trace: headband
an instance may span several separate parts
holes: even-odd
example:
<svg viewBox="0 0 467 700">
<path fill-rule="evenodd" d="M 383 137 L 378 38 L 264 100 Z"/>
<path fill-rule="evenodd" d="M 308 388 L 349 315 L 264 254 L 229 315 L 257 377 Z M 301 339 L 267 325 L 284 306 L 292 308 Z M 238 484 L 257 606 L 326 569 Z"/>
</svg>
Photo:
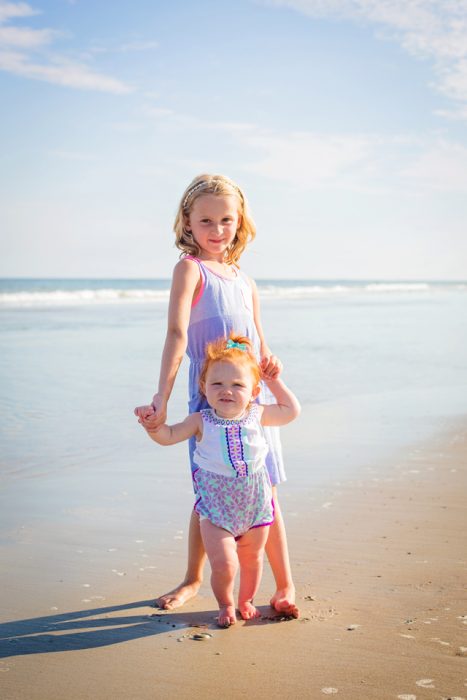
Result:
<svg viewBox="0 0 467 700">
<path fill-rule="evenodd" d="M 190 189 L 187 193 L 183 201 L 183 208 L 185 208 L 187 204 L 188 201 L 194 192 L 198 190 L 199 189 L 203 188 L 206 183 L 205 181 L 202 181 Z"/>
<path fill-rule="evenodd" d="M 209 184 L 205 181 L 201 181 L 188 190 L 182 204 L 183 208 L 185 208 L 189 200 L 194 193 L 200 189 L 204 188 L 205 184 Z M 239 187 L 233 183 L 227 183 L 235 189 L 242 202 L 243 200 L 243 196 Z"/>
</svg>

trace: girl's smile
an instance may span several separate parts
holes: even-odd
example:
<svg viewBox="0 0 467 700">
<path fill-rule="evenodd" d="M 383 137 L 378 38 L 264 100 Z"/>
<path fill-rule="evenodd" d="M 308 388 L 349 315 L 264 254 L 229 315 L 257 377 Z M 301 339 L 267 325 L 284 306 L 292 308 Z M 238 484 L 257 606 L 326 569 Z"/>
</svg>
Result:
<svg viewBox="0 0 467 700">
<path fill-rule="evenodd" d="M 233 195 L 220 195 L 208 194 L 197 198 L 192 206 L 188 220 L 185 225 L 186 231 L 191 232 L 195 241 L 201 249 L 201 258 L 208 260 L 215 260 L 221 263 L 224 259 L 226 250 L 234 240 L 238 229 L 241 224 L 241 220 L 238 209 L 238 199 Z"/>
</svg>

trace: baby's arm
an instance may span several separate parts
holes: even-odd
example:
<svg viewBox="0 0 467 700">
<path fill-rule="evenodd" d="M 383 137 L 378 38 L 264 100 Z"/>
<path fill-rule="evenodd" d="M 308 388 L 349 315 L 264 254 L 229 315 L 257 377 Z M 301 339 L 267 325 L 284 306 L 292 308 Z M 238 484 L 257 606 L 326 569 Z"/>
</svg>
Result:
<svg viewBox="0 0 467 700">
<path fill-rule="evenodd" d="M 300 415 L 301 408 L 297 398 L 281 379 L 265 379 L 265 383 L 269 388 L 276 399 L 277 403 L 264 405 L 262 406 L 262 410 L 261 424 L 267 426 L 282 426 L 292 421 Z"/>
<path fill-rule="evenodd" d="M 147 421 L 140 421 L 148 434 L 154 441 L 161 445 L 166 446 L 175 444 L 187 440 L 195 435 L 199 441 L 202 435 L 202 423 L 201 414 L 198 412 L 189 415 L 181 422 L 171 426 L 164 424 L 155 429 L 146 426 Z"/>
</svg>

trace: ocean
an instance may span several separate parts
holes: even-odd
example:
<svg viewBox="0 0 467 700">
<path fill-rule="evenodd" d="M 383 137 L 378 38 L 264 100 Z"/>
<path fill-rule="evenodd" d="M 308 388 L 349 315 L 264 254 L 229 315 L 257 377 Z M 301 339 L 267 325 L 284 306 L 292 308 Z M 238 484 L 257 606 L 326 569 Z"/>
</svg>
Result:
<svg viewBox="0 0 467 700">
<path fill-rule="evenodd" d="M 156 387 L 165 333 L 169 280 L 50 280 L 9 279 L 0 281 L 0 362 L 1 400 L 0 527 L 5 539 L 23 527 L 32 533 L 45 518 L 65 533 L 68 527 L 86 531 L 98 526 L 111 533 L 116 526 L 136 533 L 144 520 L 146 529 L 166 527 L 168 522 L 186 526 L 192 495 L 185 445 L 162 449 L 148 439 L 132 414 L 134 406 L 149 402 Z M 282 429 L 288 481 L 281 489 L 325 487 L 372 469 L 399 449 L 436 434 L 467 413 L 467 283 L 285 280 L 258 280 L 263 324 L 270 347 L 284 362 L 284 378 L 300 398 L 304 410 L 298 422 Z M 169 407 L 169 420 L 175 422 L 186 415 L 187 362 L 183 363 Z"/>
</svg>

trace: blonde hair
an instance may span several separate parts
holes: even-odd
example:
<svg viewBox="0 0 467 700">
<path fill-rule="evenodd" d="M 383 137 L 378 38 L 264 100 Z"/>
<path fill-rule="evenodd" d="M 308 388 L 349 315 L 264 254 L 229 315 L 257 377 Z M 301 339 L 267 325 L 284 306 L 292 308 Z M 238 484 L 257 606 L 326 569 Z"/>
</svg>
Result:
<svg viewBox="0 0 467 700">
<path fill-rule="evenodd" d="M 181 255 L 191 255 L 198 258 L 201 250 L 191 234 L 185 228 L 192 206 L 198 198 L 208 194 L 219 196 L 233 195 L 237 197 L 241 222 L 233 241 L 226 251 L 225 260 L 228 264 L 237 264 L 240 257 L 249 242 L 255 238 L 256 232 L 256 227 L 250 213 L 248 203 L 244 194 L 240 187 L 225 175 L 205 174 L 196 176 L 186 189 L 181 199 L 174 224 L 174 230 L 176 238 L 175 245 L 182 251 Z"/>
<path fill-rule="evenodd" d="M 209 367 L 213 364 L 220 361 L 228 361 L 237 364 L 244 364 L 250 368 L 254 382 L 254 387 L 259 384 L 261 377 L 261 370 L 252 348 L 251 341 L 246 337 L 231 332 L 229 338 L 221 337 L 207 344 L 205 351 L 205 358 L 199 378 L 199 388 L 204 395 L 204 388 Z M 233 346 L 229 346 L 229 341 L 232 341 Z"/>
</svg>

